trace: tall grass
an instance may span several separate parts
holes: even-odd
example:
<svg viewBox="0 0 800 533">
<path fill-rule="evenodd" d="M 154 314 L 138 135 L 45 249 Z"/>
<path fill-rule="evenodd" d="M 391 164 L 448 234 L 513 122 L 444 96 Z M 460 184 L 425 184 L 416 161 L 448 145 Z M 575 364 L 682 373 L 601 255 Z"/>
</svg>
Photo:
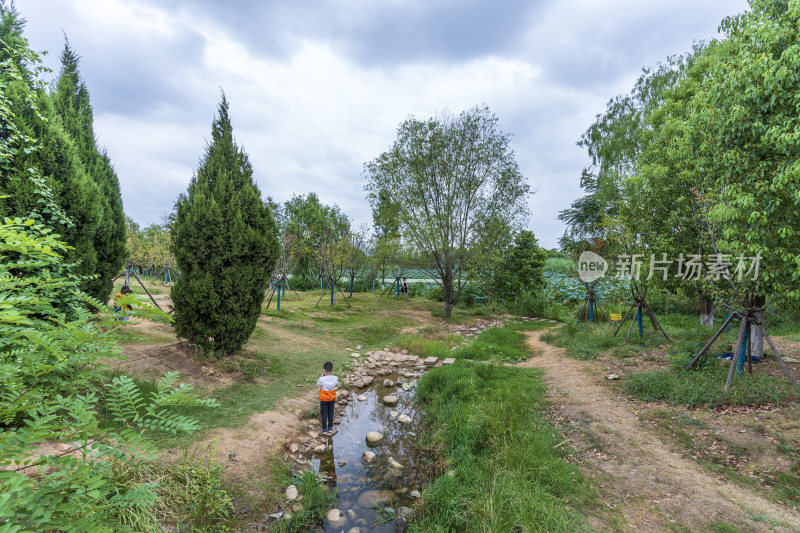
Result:
<svg viewBox="0 0 800 533">
<path fill-rule="evenodd" d="M 295 484 L 302 499 L 302 509 L 292 514 L 291 518 L 275 522 L 270 528 L 270 533 L 296 533 L 310 531 L 323 523 L 327 510 L 336 507 L 336 491 L 328 489 L 321 481 L 317 473 L 306 470 L 301 475 L 291 478 L 286 471 L 281 481 L 281 486 L 287 486 L 291 483 Z"/>
<path fill-rule="evenodd" d="M 726 365 L 710 365 L 702 369 L 687 371 L 680 368 L 647 372 L 633 375 L 624 380 L 623 387 L 628 393 L 646 401 L 664 401 L 674 405 L 685 405 L 689 407 L 731 405 L 737 406 L 746 405 L 760 405 L 768 403 L 779 404 L 794 396 L 790 386 L 787 381 L 758 373 L 737 375 L 729 390 L 725 392 L 724 385 L 728 370 Z"/>
<path fill-rule="evenodd" d="M 489 328 L 480 333 L 473 342 L 452 352 L 452 357 L 460 359 L 485 360 L 492 360 L 506 362 L 518 362 L 529 358 L 530 354 L 526 346 L 526 339 L 525 335 L 510 328 Z"/>
<path fill-rule="evenodd" d="M 410 526 L 412 532 L 453 531 L 467 532 L 502 531 L 527 532 L 540 531 L 589 531 L 576 508 L 591 501 L 594 493 L 584 481 L 580 470 L 562 459 L 568 450 L 554 447 L 562 438 L 546 419 L 545 388 L 540 371 L 460 362 L 453 366 L 436 368 L 421 378 L 418 387 L 417 401 L 423 404 L 432 447 L 441 448 L 449 472 L 436 479 L 425 491 L 419 519 Z"/>
</svg>

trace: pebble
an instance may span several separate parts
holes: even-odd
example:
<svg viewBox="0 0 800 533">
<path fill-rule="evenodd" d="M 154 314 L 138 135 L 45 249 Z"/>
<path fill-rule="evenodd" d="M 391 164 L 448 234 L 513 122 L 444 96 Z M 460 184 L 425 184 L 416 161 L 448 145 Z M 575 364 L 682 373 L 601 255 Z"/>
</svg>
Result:
<svg viewBox="0 0 800 533">
<path fill-rule="evenodd" d="M 391 468 L 398 469 L 403 469 L 405 465 L 403 465 L 397 461 L 392 457 L 389 457 L 388 462 Z"/>
<path fill-rule="evenodd" d="M 392 410 L 391 412 L 390 410 L 390 417 L 396 419 L 398 417 L 399 413 L 396 411 Z"/>
<path fill-rule="evenodd" d="M 326 513 L 326 517 L 328 521 L 334 524 L 344 521 L 345 517 L 343 513 L 338 509 L 331 509 Z"/>
<path fill-rule="evenodd" d="M 384 379 L 383 385 L 384 387 L 389 388 L 394 387 L 394 383 L 392 380 L 388 379 L 386 379 L 385 381 Z"/>
<path fill-rule="evenodd" d="M 360 401 L 366 401 L 367 399 L 367 397 L 365 395 L 361 394 L 362 395 L 358 395 L 357 400 Z"/>
<path fill-rule="evenodd" d="M 298 497 L 298 491 L 295 485 L 291 485 L 286 489 L 285 493 L 286 499 L 292 501 L 296 500 Z"/>
<path fill-rule="evenodd" d="M 368 444 L 378 444 L 383 441 L 384 437 L 381 433 L 375 431 L 367 432 L 366 439 Z"/>
<path fill-rule="evenodd" d="M 393 395 L 389 395 L 383 397 L 382 401 L 385 405 L 392 406 L 396 405 L 398 403 L 398 399 L 397 396 Z"/>
<path fill-rule="evenodd" d="M 409 424 L 413 421 L 412 420 L 408 415 L 403 414 L 398 416 L 397 419 L 398 422 L 404 424 Z"/>
<path fill-rule="evenodd" d="M 376 454 L 370 451 L 365 451 L 362 455 L 362 460 L 366 463 L 370 464 L 374 462 L 376 458 Z"/>
</svg>

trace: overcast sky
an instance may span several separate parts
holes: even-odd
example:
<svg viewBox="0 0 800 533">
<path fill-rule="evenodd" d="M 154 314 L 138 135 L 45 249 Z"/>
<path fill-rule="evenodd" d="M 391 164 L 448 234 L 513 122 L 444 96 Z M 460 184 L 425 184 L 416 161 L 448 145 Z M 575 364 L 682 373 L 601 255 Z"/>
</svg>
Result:
<svg viewBox="0 0 800 533">
<path fill-rule="evenodd" d="M 545 247 L 554 247 L 564 229 L 556 215 L 580 194 L 579 176 L 588 159 L 575 143 L 612 95 L 628 91 L 644 66 L 653 65 L 667 56 L 689 50 L 693 41 L 713 39 L 722 18 L 745 10 L 744 0 L 672 0 L 660 3 L 637 0 L 472 1 L 396 0 L 223 1 L 207 0 L 17 0 L 16 6 L 27 21 L 26 33 L 33 49 L 50 51 L 44 62 L 57 71 L 64 32 L 81 59 L 81 70 L 92 96 L 98 142 L 107 149 L 119 175 L 125 212 L 140 224 L 160 222 L 191 179 L 210 133 L 210 124 L 223 87 L 230 102 L 235 138 L 249 153 L 261 191 L 280 201 L 315 190 L 325 204 L 338 204 L 356 224 L 372 220 L 363 189 L 362 165 L 390 147 L 398 124 L 410 115 L 424 118 L 446 110 L 457 112 L 485 103 L 498 115 L 502 129 L 513 134 L 513 147 L 523 173 L 536 192 L 530 199 L 531 216 L 528 224 Z"/>
</svg>

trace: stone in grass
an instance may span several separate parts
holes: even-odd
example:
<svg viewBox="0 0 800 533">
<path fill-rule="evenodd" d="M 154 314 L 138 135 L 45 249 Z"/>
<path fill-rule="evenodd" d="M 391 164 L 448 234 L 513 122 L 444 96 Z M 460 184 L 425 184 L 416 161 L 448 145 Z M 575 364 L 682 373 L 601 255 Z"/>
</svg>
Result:
<svg viewBox="0 0 800 533">
<path fill-rule="evenodd" d="M 376 454 L 370 451 L 365 451 L 362 455 L 362 459 L 365 463 L 369 464 L 373 463 L 376 459 Z"/>
<path fill-rule="evenodd" d="M 350 354 L 351 357 L 356 358 L 360 357 L 362 355 L 359 353 L 354 352 Z"/>
<path fill-rule="evenodd" d="M 612 373 L 605 376 L 607 380 L 615 380 L 619 379 L 619 376 L 616 374 Z"/>
<path fill-rule="evenodd" d="M 421 493 L 417 490 L 412 490 L 409 494 L 410 497 L 414 499 L 418 499 L 421 498 Z"/>
<path fill-rule="evenodd" d="M 438 361 L 438 357 L 432 356 L 425 359 L 424 359 L 423 363 L 427 366 L 434 366 Z"/>
<path fill-rule="evenodd" d="M 404 424 L 409 424 L 413 421 L 412 420 L 408 415 L 403 414 L 398 416 L 397 419 L 398 422 Z"/>
<path fill-rule="evenodd" d="M 284 517 L 284 513 L 283 511 L 279 511 L 268 516 L 268 522 L 272 523 Z"/>
<path fill-rule="evenodd" d="M 445 358 L 442 362 L 443 365 L 450 365 L 455 363 L 455 358 Z"/>
<path fill-rule="evenodd" d="M 297 499 L 299 494 L 297 489 L 295 485 L 291 485 L 286 489 L 285 493 L 286 499 L 290 501 L 293 501 Z"/>
<path fill-rule="evenodd" d="M 366 436 L 367 443 L 371 445 L 376 445 L 382 442 L 384 438 L 383 434 L 376 431 L 369 431 Z"/>
<path fill-rule="evenodd" d="M 328 521 L 334 525 L 338 525 L 343 523 L 346 521 L 346 517 L 342 511 L 338 509 L 332 509 L 327 512 L 326 517 Z"/>
<path fill-rule="evenodd" d="M 383 397 L 382 401 L 385 405 L 389 406 L 393 406 L 397 404 L 398 400 L 397 396 L 393 395 L 388 395 Z"/>
</svg>

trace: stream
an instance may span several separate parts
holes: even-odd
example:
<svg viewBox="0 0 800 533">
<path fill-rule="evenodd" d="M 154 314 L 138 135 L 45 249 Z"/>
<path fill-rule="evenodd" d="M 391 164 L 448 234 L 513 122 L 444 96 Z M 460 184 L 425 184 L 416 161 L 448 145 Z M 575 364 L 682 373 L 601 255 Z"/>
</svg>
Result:
<svg viewBox="0 0 800 533">
<path fill-rule="evenodd" d="M 414 402 L 417 378 L 424 372 L 422 365 L 412 367 L 400 367 L 385 375 L 377 376 L 370 386 L 351 392 L 341 392 L 337 408 L 338 423 L 333 426 L 339 431 L 331 437 L 322 438 L 328 445 L 326 452 L 312 454 L 311 466 L 324 476 L 328 485 L 338 489 L 338 508 L 341 512 L 341 520 L 327 519 L 320 530 L 325 532 L 372 533 L 394 532 L 394 513 L 376 511 L 376 506 L 392 510 L 399 515 L 409 513 L 417 496 L 430 476 L 431 463 L 415 445 L 421 414 L 417 412 Z M 366 434 L 373 431 L 381 433 L 384 439 L 376 445 L 367 444 Z M 396 396 L 398 401 L 394 406 L 383 405 L 382 399 L 390 395 Z M 367 451 L 375 453 L 375 459 L 368 464 L 361 456 Z M 404 414 L 411 418 L 411 423 L 400 423 L 396 418 Z M 390 387 L 383 386 L 387 378 L 395 384 Z M 352 395 L 345 405 L 340 399 Z M 359 394 L 366 398 L 358 401 Z M 404 468 L 397 468 L 397 462 Z"/>
</svg>

